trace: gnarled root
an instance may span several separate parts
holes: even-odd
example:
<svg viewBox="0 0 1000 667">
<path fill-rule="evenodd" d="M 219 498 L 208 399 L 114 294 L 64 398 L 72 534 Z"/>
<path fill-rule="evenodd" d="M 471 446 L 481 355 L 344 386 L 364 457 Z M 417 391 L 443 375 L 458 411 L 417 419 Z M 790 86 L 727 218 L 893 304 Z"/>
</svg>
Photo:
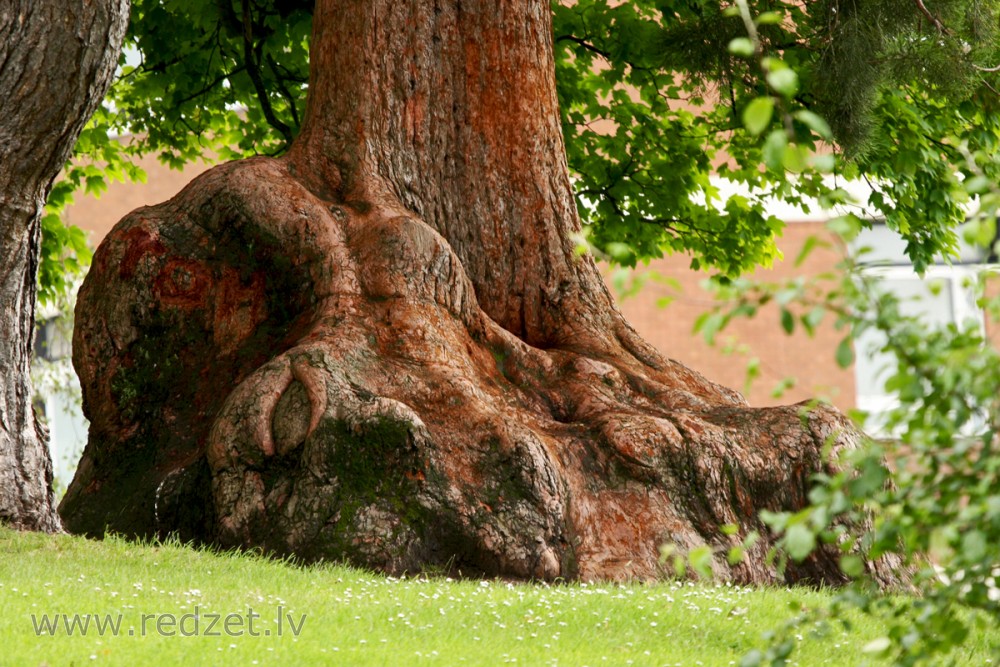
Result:
<svg viewBox="0 0 1000 667">
<path fill-rule="evenodd" d="M 99 533 L 109 528 L 136 535 L 177 530 L 187 537 L 313 558 L 341 559 L 394 572 L 440 568 L 526 578 L 647 578 L 661 576 L 660 545 L 712 545 L 722 554 L 742 536 L 722 536 L 718 527 L 730 523 L 765 534 L 744 562 L 731 567 L 721 555 L 712 564 L 718 575 L 742 582 L 768 582 L 783 578 L 764 558 L 770 543 L 757 517 L 758 511 L 802 508 L 814 473 L 830 469 L 820 452 L 829 439 L 836 449 L 853 446 L 858 436 L 846 419 L 828 408 L 749 409 L 741 398 L 648 349 L 624 322 L 604 332 L 579 326 L 572 344 L 544 350 L 528 346 L 483 315 L 461 263 L 442 237 L 391 202 L 362 207 L 319 197 L 297 182 L 281 161 L 261 159 L 227 165 L 207 173 L 167 205 L 137 211 L 119 225 L 99 251 L 80 299 L 75 360 L 83 382 L 86 410 L 93 423 L 85 460 L 61 510 L 70 530 Z M 785 579 L 840 583 L 836 547 L 829 547 L 784 573 Z M 870 564 L 884 582 L 893 576 L 884 564 Z"/>
</svg>

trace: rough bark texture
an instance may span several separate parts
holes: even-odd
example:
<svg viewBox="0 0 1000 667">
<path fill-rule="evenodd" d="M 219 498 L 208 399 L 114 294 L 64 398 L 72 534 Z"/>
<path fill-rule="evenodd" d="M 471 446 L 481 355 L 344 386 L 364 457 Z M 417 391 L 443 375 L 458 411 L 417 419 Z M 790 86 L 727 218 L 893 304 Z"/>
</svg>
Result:
<svg viewBox="0 0 1000 667">
<path fill-rule="evenodd" d="M 13 0 L 0 3 L 0 259 L 0 465 L 0 522 L 27 529 L 59 530 L 51 485 L 52 471 L 45 430 L 36 420 L 32 407 L 32 387 L 29 374 L 34 334 L 34 315 L 42 207 L 55 177 L 67 159 L 78 135 L 108 88 L 124 35 L 128 14 L 128 0 L 67 1 L 63 0 Z"/>
<path fill-rule="evenodd" d="M 812 473 L 828 468 L 820 451 L 853 446 L 857 436 L 847 420 L 828 409 L 751 409 L 742 398 L 648 348 L 621 318 L 591 258 L 576 258 L 570 233 L 579 228 L 571 195 L 555 100 L 547 1 L 319 0 L 315 19 L 310 106 L 304 131 L 287 157 L 230 163 L 207 173 L 166 204 L 138 210 L 121 222 L 101 247 L 79 298 L 74 354 L 92 430 L 83 462 L 60 510 L 69 529 L 98 535 L 109 529 L 136 535 L 161 533 L 312 558 L 340 558 L 393 572 L 440 569 L 521 577 L 645 578 L 660 576 L 659 547 L 666 542 L 685 548 L 707 543 L 723 549 L 741 538 L 720 535 L 724 523 L 763 531 L 757 512 L 803 507 Z M 771 542 L 765 537 L 742 564 L 712 563 L 718 574 L 746 583 L 780 578 L 763 557 Z M 785 579 L 841 583 L 835 547 L 787 570 Z M 883 582 L 894 578 L 884 562 L 870 565 Z"/>
</svg>

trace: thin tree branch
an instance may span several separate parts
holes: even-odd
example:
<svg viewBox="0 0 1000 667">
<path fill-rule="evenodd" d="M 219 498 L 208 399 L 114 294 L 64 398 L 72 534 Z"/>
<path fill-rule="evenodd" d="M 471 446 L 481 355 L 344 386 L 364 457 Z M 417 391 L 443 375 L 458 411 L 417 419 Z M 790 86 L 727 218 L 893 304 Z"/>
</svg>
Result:
<svg viewBox="0 0 1000 667">
<path fill-rule="evenodd" d="M 273 111 L 268 94 L 261 75 L 259 61 L 255 60 L 253 40 L 253 24 L 248 0 L 242 0 L 244 49 L 244 57 L 247 71 L 256 92 L 262 111 L 267 122 L 279 132 L 285 140 L 286 144 L 292 144 L 293 136 L 290 127 L 278 118 Z"/>
<path fill-rule="evenodd" d="M 230 72 L 225 72 L 201 89 L 187 96 L 176 101 L 175 104 L 179 106 L 196 98 L 208 92 L 228 79 L 234 76 L 243 70 L 246 66 L 240 66 Z"/>
<path fill-rule="evenodd" d="M 951 31 L 935 16 L 931 13 L 922 0 L 914 0 L 915 4 L 920 11 L 935 27 L 940 34 L 950 35 Z"/>
<path fill-rule="evenodd" d="M 300 122 L 294 97 L 285 84 L 286 79 L 280 74 L 277 64 L 271 55 L 267 54 L 266 58 L 268 65 L 275 77 L 277 82 L 277 86 L 279 91 L 288 103 L 293 122 L 296 128 L 300 127 Z"/>
<path fill-rule="evenodd" d="M 584 39 L 571 35 L 563 35 L 555 38 L 555 42 L 567 41 L 578 45 L 602 57 L 610 62 L 611 60 L 611 55 L 606 51 L 601 49 Z"/>
</svg>

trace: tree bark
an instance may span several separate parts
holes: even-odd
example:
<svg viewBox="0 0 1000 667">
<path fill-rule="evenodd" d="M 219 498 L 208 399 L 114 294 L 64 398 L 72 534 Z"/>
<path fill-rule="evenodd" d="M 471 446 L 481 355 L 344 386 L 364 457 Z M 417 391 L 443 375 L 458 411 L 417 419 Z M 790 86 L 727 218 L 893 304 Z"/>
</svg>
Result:
<svg viewBox="0 0 1000 667">
<path fill-rule="evenodd" d="M 74 355 L 92 428 L 87 451 L 60 511 L 70 530 L 99 535 L 110 529 L 139 536 L 173 531 L 182 537 L 314 558 L 344 559 L 393 572 L 439 569 L 520 577 L 646 578 L 661 576 L 660 545 L 715 547 L 715 572 L 742 582 L 789 581 L 843 582 L 834 545 L 779 574 L 765 557 L 770 544 L 758 511 L 802 508 L 814 473 L 831 469 L 823 445 L 838 451 L 857 442 L 851 423 L 828 408 L 750 409 L 741 396 L 654 352 L 617 312 L 591 257 L 577 257 L 571 234 L 579 228 L 568 177 L 555 97 L 549 7 L 543 0 L 319 0 L 314 19 L 309 108 L 302 132 L 287 157 L 226 164 L 198 178 L 171 202 L 134 212 L 120 223 L 99 250 L 78 302 Z M 765 533 L 745 562 L 729 566 L 724 551 L 752 529 Z M 886 562 L 869 565 L 883 582 L 895 578 Z M 719 527 L 738 523 L 740 535 L 723 536 Z"/>
<path fill-rule="evenodd" d="M 52 470 L 45 429 L 34 417 L 30 373 L 34 335 L 34 314 L 40 243 L 40 221 L 44 203 L 55 178 L 68 158 L 76 138 L 106 92 L 112 76 L 126 28 L 128 13 L 128 0 L 75 1 L 51 0 L 14 0 L 0 5 L 0 256 L 4 261 L 0 273 L 0 376 L 0 521 L 20 528 L 53 531 L 59 529 L 52 487 Z"/>
</svg>

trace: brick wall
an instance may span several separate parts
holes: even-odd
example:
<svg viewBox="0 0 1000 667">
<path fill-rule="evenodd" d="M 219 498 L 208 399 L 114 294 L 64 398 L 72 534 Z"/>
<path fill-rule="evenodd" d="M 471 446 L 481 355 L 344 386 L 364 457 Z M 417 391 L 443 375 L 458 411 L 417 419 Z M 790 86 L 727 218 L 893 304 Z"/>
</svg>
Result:
<svg viewBox="0 0 1000 667">
<path fill-rule="evenodd" d="M 90 196 L 77 195 L 76 201 L 67 211 L 66 218 L 68 222 L 89 232 L 91 244 L 94 248 L 120 219 L 133 210 L 142 206 L 157 204 L 171 198 L 195 177 L 210 167 L 199 163 L 190 164 L 182 171 L 172 170 L 162 164 L 153 155 L 147 155 L 138 161 L 148 175 L 146 184 L 109 182 L 108 191 L 98 199 Z"/>
<path fill-rule="evenodd" d="M 799 329 L 789 337 L 780 327 L 778 306 L 766 306 L 753 320 L 737 320 L 719 336 L 715 347 L 708 346 L 701 336 L 692 333 L 695 320 L 711 304 L 711 295 L 699 286 L 708 274 L 689 270 L 687 257 L 671 257 L 651 263 L 647 268 L 679 282 L 682 289 L 678 297 L 664 308 L 656 305 L 657 299 L 677 293 L 676 288 L 649 281 L 639 294 L 620 302 L 620 307 L 634 327 L 652 344 L 669 356 L 699 371 L 710 379 L 744 392 L 747 362 L 752 357 L 760 358 L 760 374 L 746 394 L 752 405 L 771 405 L 795 402 L 823 396 L 845 411 L 855 406 L 855 385 L 853 369 L 841 370 L 834 361 L 834 352 L 844 333 L 834 328 L 832 319 L 825 319 L 812 339 Z M 786 259 L 767 270 L 760 270 L 754 275 L 762 280 L 778 281 L 800 275 L 816 275 L 831 270 L 841 257 L 820 222 L 789 223 L 778 243 Z M 817 247 L 799 268 L 793 265 L 806 239 L 816 234 L 830 243 L 830 247 Z M 782 379 L 791 376 L 798 382 L 780 398 L 771 397 L 771 392 Z M 722 351 L 728 339 L 746 345 L 749 352 L 726 354 Z"/>
</svg>

